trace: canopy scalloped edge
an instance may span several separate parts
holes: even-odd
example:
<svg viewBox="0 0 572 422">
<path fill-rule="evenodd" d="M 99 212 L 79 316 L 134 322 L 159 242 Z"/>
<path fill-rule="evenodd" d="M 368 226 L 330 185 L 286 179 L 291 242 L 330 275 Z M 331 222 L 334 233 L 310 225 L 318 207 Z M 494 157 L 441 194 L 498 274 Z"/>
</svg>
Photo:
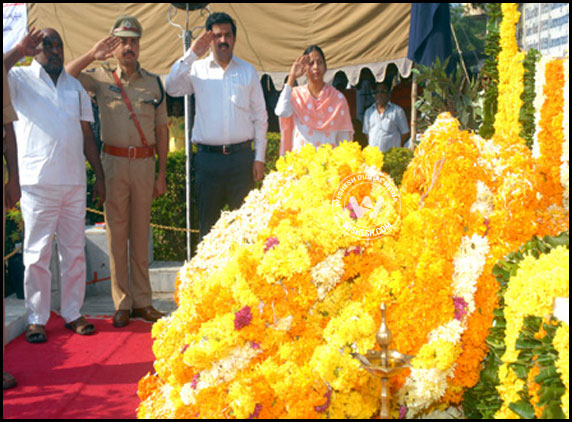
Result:
<svg viewBox="0 0 572 422">
<path fill-rule="evenodd" d="M 369 68 L 373 74 L 377 82 L 381 82 L 385 77 L 386 71 L 389 64 L 395 64 L 400 74 L 403 78 L 408 78 L 411 74 L 413 62 L 405 57 L 400 59 L 394 59 L 386 61 L 366 64 L 353 65 L 330 69 L 327 70 L 323 80 L 328 83 L 332 83 L 335 74 L 340 71 L 345 73 L 351 85 L 357 85 L 359 81 L 360 75 L 364 68 Z M 278 91 L 282 90 L 287 76 L 289 72 L 264 72 L 258 71 L 260 78 L 264 75 L 268 75 L 272 80 L 275 87 Z M 305 83 L 306 77 L 299 79 L 299 82 Z"/>
</svg>

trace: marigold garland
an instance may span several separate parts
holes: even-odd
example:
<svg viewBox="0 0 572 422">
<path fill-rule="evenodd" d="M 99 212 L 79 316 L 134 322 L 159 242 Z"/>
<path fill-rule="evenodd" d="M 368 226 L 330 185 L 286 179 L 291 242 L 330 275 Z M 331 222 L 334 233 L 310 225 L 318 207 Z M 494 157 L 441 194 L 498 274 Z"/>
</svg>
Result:
<svg viewBox="0 0 572 422">
<path fill-rule="evenodd" d="M 558 353 L 558 359 L 556 363 L 557 370 L 560 375 L 565 387 L 565 394 L 561 397 L 562 408 L 565 418 L 569 419 L 569 325 L 563 322 L 562 325 L 558 328 L 553 342 L 555 348 Z"/>
<path fill-rule="evenodd" d="M 441 401 L 454 402 L 466 387 L 474 384 L 484 352 L 484 340 L 494 309 L 496 288 L 490 274 L 491 265 L 516 242 L 522 242 L 531 230 L 519 226 L 534 227 L 535 213 L 527 213 L 528 202 L 521 200 L 532 195 L 536 182 L 528 154 L 516 159 L 513 154 L 526 154 L 527 147 L 501 148 L 461 129 L 450 115 L 442 115 L 425 135 L 418 152 L 403 179 L 401 225 L 398 235 L 365 242 L 342 232 L 333 220 L 330 195 L 347 174 L 383 163 L 382 155 L 367 149 L 362 153 L 357 144 L 345 143 L 338 147 L 303 148 L 299 154 L 289 154 L 278 162 L 279 171 L 269 176 L 260 191 L 253 191 L 241 210 L 225 214 L 200 246 L 198 256 L 181 270 L 177 295 L 180 309 L 153 326 L 156 375 L 141 380 L 139 417 L 216 417 L 372 417 L 379 409 L 379 381 L 369 376 L 350 355 L 355 351 L 363 352 L 375 347 L 375 333 L 380 322 L 379 303 L 388 303 L 388 324 L 394 334 L 393 348 L 415 356 L 412 371 L 392 380 L 392 389 L 410 417 Z M 513 197 L 503 193 L 520 189 L 524 195 Z M 509 212 L 522 218 L 506 218 Z"/>
<path fill-rule="evenodd" d="M 521 262 L 516 276 L 512 277 L 507 291 L 505 295 L 505 304 L 506 332 L 505 336 L 506 350 L 501 359 L 504 363 L 499 370 L 500 384 L 497 389 L 503 401 L 501 409 L 495 414 L 495 418 L 513 418 L 518 417 L 510 407 L 511 403 L 517 403 L 520 399 L 520 393 L 527 383 L 520 379 L 511 365 L 518 361 L 518 350 L 516 346 L 519 333 L 527 316 L 534 315 L 542 318 L 551 314 L 555 297 L 569 297 L 569 252 L 567 248 L 562 246 L 555 249 L 537 259 L 532 256 L 528 256 Z"/>
<path fill-rule="evenodd" d="M 565 85 L 564 72 L 564 60 L 553 60 L 546 63 L 546 75 L 550 75 L 545 81 L 544 92 L 545 101 L 541 109 L 540 130 L 538 135 L 539 153 L 538 165 L 542 176 L 541 191 L 543 195 L 543 207 L 554 204 L 562 207 L 563 189 L 561 178 L 561 171 L 563 146 L 565 141 L 563 127 L 564 96 L 563 91 Z"/>
<path fill-rule="evenodd" d="M 524 69 L 523 61 L 526 55 L 518 50 L 515 34 L 515 29 L 520 17 L 516 3 L 501 3 L 502 17 L 500 28 L 500 45 L 501 49 L 498 58 L 499 81 L 498 86 L 498 109 L 494 122 L 495 135 L 511 144 L 525 142 L 520 136 L 521 131 L 520 112 L 522 105 L 521 95 L 523 91 Z"/>
<path fill-rule="evenodd" d="M 570 114 L 569 99 L 570 90 L 569 81 L 569 56 L 564 62 L 564 72 L 565 84 L 563 90 L 564 101 L 563 118 L 563 131 L 564 141 L 562 149 L 562 156 L 561 160 L 562 164 L 560 168 L 560 178 L 563 191 L 563 197 L 562 201 L 563 207 L 566 212 L 569 212 L 569 112 Z"/>
<path fill-rule="evenodd" d="M 339 228 L 331 211 L 331 195 L 345 177 L 356 172 L 377 173 L 383 164 L 383 156 L 375 147 L 362 150 L 357 143 L 344 143 L 335 149 L 328 145 L 315 149 L 309 145 L 278 160 L 277 171 L 266 177 L 262 189 L 251 192 L 240 210 L 224 214 L 199 246 L 197 256 L 180 270 L 177 283 L 177 311 L 153 325 L 155 372 L 144 377 L 139 384 L 139 417 L 193 418 L 197 417 L 254 418 L 370 418 L 379 411 L 379 380 L 368 375 L 350 354 L 375 348 L 375 333 L 380 322 L 379 304 L 386 301 L 389 326 L 393 333 L 392 348 L 414 356 L 412 370 L 392 379 L 391 387 L 397 398 L 392 412 L 412 417 L 443 403 L 459 403 L 465 388 L 475 385 L 486 349 L 484 341 L 493 317 L 498 287 L 490 271 L 496 261 L 536 234 L 556 233 L 568 227 L 567 211 L 548 211 L 539 201 L 540 180 L 538 169 L 519 134 L 518 113 L 522 85 L 521 60 L 514 42 L 514 26 L 519 14 L 513 6 L 504 6 L 501 39 L 499 106 L 493 141 L 460 130 L 457 120 L 444 113 L 426 133 L 403 179 L 401 190 L 401 222 L 394 234 L 371 241 L 356 239 Z M 513 393 L 511 371 L 502 371 L 506 397 Z M 376 196 L 375 189 L 361 193 Z"/>
</svg>

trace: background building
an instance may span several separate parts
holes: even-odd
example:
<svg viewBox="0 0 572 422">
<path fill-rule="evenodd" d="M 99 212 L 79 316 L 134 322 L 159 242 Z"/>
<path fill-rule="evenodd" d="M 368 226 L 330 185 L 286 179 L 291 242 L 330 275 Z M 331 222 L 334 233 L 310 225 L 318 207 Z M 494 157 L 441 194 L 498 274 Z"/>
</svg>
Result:
<svg viewBox="0 0 572 422">
<path fill-rule="evenodd" d="M 520 35 L 519 39 L 521 48 L 527 51 L 532 48 L 539 50 L 544 55 L 558 57 L 567 55 L 569 50 L 569 3 L 521 3 L 521 9 Z"/>
</svg>

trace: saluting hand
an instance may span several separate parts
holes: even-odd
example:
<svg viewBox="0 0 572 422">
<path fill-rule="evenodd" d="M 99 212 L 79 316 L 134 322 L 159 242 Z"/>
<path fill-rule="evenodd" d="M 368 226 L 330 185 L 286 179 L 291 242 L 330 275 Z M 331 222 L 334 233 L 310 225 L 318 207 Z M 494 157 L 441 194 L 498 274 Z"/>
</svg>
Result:
<svg viewBox="0 0 572 422">
<path fill-rule="evenodd" d="M 22 40 L 19 44 L 20 51 L 24 53 L 25 56 L 35 56 L 41 52 L 42 52 L 42 48 L 41 44 L 44 38 L 45 34 L 40 30 L 36 30 L 32 27 L 26 36 Z"/>
<path fill-rule="evenodd" d="M 309 62 L 309 55 L 302 55 L 294 62 L 291 68 L 289 76 L 288 83 L 293 85 L 297 78 L 303 76 L 306 72 Z"/>
<path fill-rule="evenodd" d="M 93 60 L 100 60 L 102 61 L 112 57 L 114 51 L 116 47 L 120 45 L 121 41 L 119 38 L 112 35 L 110 35 L 96 43 L 90 52 L 91 56 Z"/>
<path fill-rule="evenodd" d="M 206 31 L 194 41 L 191 46 L 191 50 L 198 56 L 196 57 L 202 57 L 208 50 L 213 39 L 214 39 L 214 35 L 212 31 Z"/>
</svg>

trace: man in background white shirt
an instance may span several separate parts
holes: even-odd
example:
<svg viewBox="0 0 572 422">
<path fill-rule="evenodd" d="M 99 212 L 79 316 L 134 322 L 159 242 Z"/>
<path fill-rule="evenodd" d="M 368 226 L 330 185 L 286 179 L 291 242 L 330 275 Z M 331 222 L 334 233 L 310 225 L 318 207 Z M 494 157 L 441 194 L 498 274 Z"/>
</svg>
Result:
<svg viewBox="0 0 572 422">
<path fill-rule="evenodd" d="M 198 153 L 195 159 L 196 182 L 199 205 L 200 235 L 202 239 L 218 219 L 224 206 L 228 204 L 231 210 L 240 207 L 245 197 L 254 186 L 254 182 L 263 179 L 266 147 L 267 115 L 264 97 L 256 69 L 250 64 L 234 56 L 233 51 L 236 39 L 236 26 L 231 17 L 224 13 L 214 13 L 207 19 L 205 32 L 196 40 L 182 58 L 174 64 L 166 81 L 166 92 L 172 96 L 195 95 L 196 111 L 192 137 L 193 143 L 198 144 Z M 198 61 L 210 48 L 212 53 L 207 57 Z"/>
<path fill-rule="evenodd" d="M 402 108 L 390 101 L 391 93 L 388 84 L 383 82 L 375 84 L 375 94 L 376 102 L 370 107 L 366 111 L 364 115 L 363 129 L 363 133 L 368 136 L 369 145 L 376 147 L 385 153 L 391 148 L 404 146 L 409 136 L 410 132 L 406 117 Z"/>
<path fill-rule="evenodd" d="M 47 338 L 45 330 L 50 314 L 51 284 L 50 262 L 53 238 L 56 233 L 61 264 L 61 315 L 69 329 L 80 335 L 94 334 L 94 328 L 80 313 L 85 294 L 86 272 L 84 249 L 85 245 L 86 157 L 93 168 L 97 179 L 93 192 L 102 201 L 105 196 L 102 170 L 96 145 L 89 123 L 94 121 L 90 99 L 78 81 L 67 74 L 63 68 L 63 45 L 60 35 L 52 28 L 36 32 L 32 31 L 13 49 L 4 55 L 13 104 L 19 119 L 15 126 L 18 149 L 18 161 L 22 195 L 20 203 L 25 226 L 24 253 L 25 272 L 24 277 L 25 301 L 29 313 L 26 334 L 27 340 L 32 343 L 45 342 Z M 9 69 L 23 56 L 37 54 L 30 66 Z"/>
</svg>

